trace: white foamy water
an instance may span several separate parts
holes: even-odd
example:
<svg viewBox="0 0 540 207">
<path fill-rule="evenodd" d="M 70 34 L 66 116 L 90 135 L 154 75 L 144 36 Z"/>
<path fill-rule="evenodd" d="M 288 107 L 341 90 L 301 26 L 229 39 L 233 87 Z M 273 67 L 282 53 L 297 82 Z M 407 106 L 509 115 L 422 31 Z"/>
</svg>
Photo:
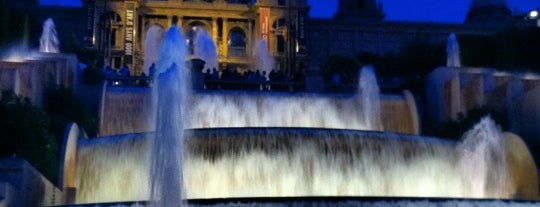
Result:
<svg viewBox="0 0 540 207">
<path fill-rule="evenodd" d="M 453 34 L 449 35 L 447 42 L 447 46 L 446 50 L 447 54 L 447 66 L 450 67 L 461 67 L 460 49 L 459 44 L 457 41 L 456 35 L 452 33 Z"/>
<path fill-rule="evenodd" d="M 381 119 L 381 114 L 380 95 L 379 88 L 376 76 L 374 70 L 373 66 L 364 66 L 361 70 L 359 81 L 359 91 L 361 95 L 362 105 L 363 119 L 366 125 L 367 129 L 378 131 L 383 131 L 383 127 Z"/>
<path fill-rule="evenodd" d="M 187 198 L 269 197 L 326 196 L 367 196 L 473 198 L 509 198 L 512 194 L 504 189 L 494 190 L 495 185 L 485 185 L 489 183 L 497 183 L 500 177 L 481 173 L 485 169 L 498 169 L 504 174 L 504 164 L 499 161 L 487 162 L 481 153 L 466 153 L 463 148 L 477 149 L 478 144 L 468 147 L 469 140 L 457 143 L 409 135 L 339 130 L 269 128 L 259 129 L 211 129 L 199 131 L 189 131 L 184 154 L 183 164 L 184 182 Z M 148 163 L 143 159 L 139 159 L 140 155 L 150 153 L 145 148 L 146 138 L 141 134 L 140 137 L 117 138 L 110 142 L 96 143 L 92 140 L 81 142 L 79 158 L 79 169 L 89 169 L 78 171 L 80 182 L 93 184 L 89 186 L 78 186 L 77 196 L 78 202 L 90 201 L 94 202 L 144 200 L 148 198 L 143 191 L 148 188 Z M 128 182 L 130 187 L 123 187 L 123 194 L 116 194 L 116 198 L 107 197 L 115 193 L 108 190 L 109 183 Z M 472 165 L 468 160 L 476 160 Z M 482 186 L 477 189 L 470 186 Z M 494 146 L 486 145 L 488 149 Z"/>
<path fill-rule="evenodd" d="M 350 129 L 369 130 L 364 119 L 363 112 L 359 106 L 362 106 L 361 99 L 357 98 L 333 96 L 322 97 L 305 95 L 289 96 L 283 96 L 278 94 L 272 95 L 257 95 L 232 92 L 234 93 L 222 93 L 209 95 L 205 94 L 195 94 L 190 106 L 191 121 L 187 128 L 199 128 L 240 127 L 300 127 L 333 128 Z"/>
<path fill-rule="evenodd" d="M 165 32 L 164 30 L 161 26 L 153 25 L 148 28 L 148 29 L 146 33 L 146 38 L 144 47 L 145 49 L 143 65 L 143 71 L 144 71 L 146 75 L 150 75 L 150 73 L 149 69 L 153 63 L 157 64 L 159 57 L 159 51 L 161 44 L 163 41 L 164 34 Z"/>
<path fill-rule="evenodd" d="M 217 47 L 211 35 L 201 27 L 197 27 L 196 36 L 194 42 L 194 57 L 205 61 L 205 65 L 202 72 L 206 72 L 206 69 L 210 69 L 212 72 L 214 68 L 219 70 L 217 50 Z"/>
<path fill-rule="evenodd" d="M 266 72 L 266 77 L 268 80 L 268 76 L 272 70 L 275 66 L 275 62 L 269 50 L 267 41 L 265 39 L 261 39 L 256 43 L 254 44 L 253 51 L 252 65 L 255 70 L 260 70 L 262 75 L 262 71 Z"/>
<path fill-rule="evenodd" d="M 150 182 L 150 199 L 155 206 L 159 207 L 176 205 L 181 206 L 185 197 L 184 192 L 182 160 L 184 148 L 184 123 L 188 120 L 185 108 L 185 97 L 187 93 L 189 85 L 187 80 L 188 72 L 185 62 L 187 51 L 184 38 L 181 32 L 183 29 L 172 26 L 165 35 L 164 40 L 160 48 L 160 53 L 156 68 L 157 77 L 155 82 L 156 86 L 153 93 L 153 103 L 155 104 L 156 116 L 155 120 L 149 119 L 150 123 L 155 123 L 155 136 L 152 140 L 151 144 L 150 161 Z"/>
</svg>

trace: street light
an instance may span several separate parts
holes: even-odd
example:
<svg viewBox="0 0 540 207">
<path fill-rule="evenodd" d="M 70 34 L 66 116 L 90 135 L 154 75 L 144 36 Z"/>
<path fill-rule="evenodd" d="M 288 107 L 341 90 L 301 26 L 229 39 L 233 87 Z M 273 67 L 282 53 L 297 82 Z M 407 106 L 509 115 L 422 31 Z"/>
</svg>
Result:
<svg viewBox="0 0 540 207">
<path fill-rule="evenodd" d="M 529 18 L 533 19 L 537 19 L 538 17 L 538 11 L 536 10 L 534 10 L 529 13 Z"/>
<path fill-rule="evenodd" d="M 528 18 L 532 20 L 536 20 L 537 22 L 537 26 L 540 27 L 540 21 L 539 14 L 539 10 L 532 10 L 527 16 Z"/>
</svg>

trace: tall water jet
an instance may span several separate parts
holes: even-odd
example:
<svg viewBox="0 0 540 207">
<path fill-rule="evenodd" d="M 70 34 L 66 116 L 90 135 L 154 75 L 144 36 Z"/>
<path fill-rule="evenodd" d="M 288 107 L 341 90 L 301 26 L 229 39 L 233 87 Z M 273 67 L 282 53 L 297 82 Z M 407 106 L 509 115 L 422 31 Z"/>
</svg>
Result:
<svg viewBox="0 0 540 207">
<path fill-rule="evenodd" d="M 59 53 L 59 41 L 57 35 L 57 30 L 56 32 L 54 21 L 50 18 L 49 18 L 44 22 L 43 27 L 42 34 L 40 40 L 40 47 L 39 51 L 41 52 L 50 53 Z"/>
<path fill-rule="evenodd" d="M 254 69 L 259 70 L 260 70 L 262 74 L 263 70 L 266 74 L 266 78 L 268 78 L 268 76 L 272 70 L 272 68 L 274 65 L 274 60 L 269 51 L 267 42 L 265 39 L 261 39 L 258 43 L 254 45 L 253 54 L 253 65 Z"/>
<path fill-rule="evenodd" d="M 213 68 L 218 69 L 218 61 L 217 48 L 212 36 L 208 34 L 208 32 L 203 29 L 199 27 L 195 27 L 197 28 L 196 35 L 194 43 L 194 57 L 205 61 L 205 66 L 203 69 L 205 73 L 207 68 L 211 70 L 215 69 Z"/>
<path fill-rule="evenodd" d="M 470 189 L 469 196 L 476 198 L 495 198 L 508 194 L 507 190 L 506 181 L 510 179 L 507 170 L 505 141 L 502 133 L 493 120 L 489 117 L 485 117 L 469 131 L 464 134 L 462 143 L 457 147 L 461 155 L 459 163 L 460 170 L 465 177 L 465 182 L 471 185 L 467 188 Z"/>
<path fill-rule="evenodd" d="M 185 107 L 185 98 L 188 88 L 186 61 L 187 50 L 185 46 L 185 41 L 180 29 L 173 25 L 165 35 L 163 43 L 160 50 L 156 73 L 159 74 L 156 80 L 156 85 L 154 93 L 154 102 L 156 111 L 155 124 L 155 136 L 152 143 L 150 158 L 151 164 L 150 170 L 151 186 L 151 199 L 155 206 L 177 206 L 184 203 L 183 178 L 182 168 L 184 135 L 184 121 L 186 118 Z"/>
<path fill-rule="evenodd" d="M 361 70 L 359 81 L 359 90 L 362 102 L 362 107 L 363 119 L 367 128 L 373 130 L 378 131 L 382 131 L 383 127 L 381 119 L 381 112 L 380 99 L 379 88 L 373 66 L 367 65 L 369 66 L 364 66 Z"/>
<path fill-rule="evenodd" d="M 163 40 L 164 33 L 164 29 L 160 26 L 156 25 L 151 25 L 146 34 L 145 47 L 145 53 L 144 57 L 143 70 L 145 74 L 150 75 L 150 73 L 149 68 L 153 65 L 151 64 L 156 64 L 158 60 L 160 52 L 160 47 Z"/>
<path fill-rule="evenodd" d="M 456 38 L 456 36 L 453 32 L 448 38 L 447 45 L 447 50 L 446 48 L 447 54 L 447 66 L 450 67 L 461 67 L 460 48 Z"/>
</svg>

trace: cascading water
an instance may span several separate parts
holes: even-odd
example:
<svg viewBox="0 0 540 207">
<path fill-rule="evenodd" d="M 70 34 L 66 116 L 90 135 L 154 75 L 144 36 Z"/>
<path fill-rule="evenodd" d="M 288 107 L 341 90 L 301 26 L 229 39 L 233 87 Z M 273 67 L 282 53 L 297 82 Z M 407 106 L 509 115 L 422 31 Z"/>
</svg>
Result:
<svg viewBox="0 0 540 207">
<path fill-rule="evenodd" d="M 188 130 L 189 135 L 185 142 L 184 161 L 183 176 L 187 198 L 277 197 L 324 196 L 379 196 L 412 197 L 477 198 L 510 198 L 513 194 L 506 191 L 506 186 L 497 184 L 503 176 L 496 176 L 490 172 L 486 175 L 487 169 L 500 170 L 504 175 L 504 161 L 499 157 L 489 160 L 484 151 L 500 155 L 505 153 L 499 151 L 502 146 L 490 141 L 483 141 L 493 134 L 499 141 L 500 135 L 486 131 L 484 121 L 467 133 L 467 138 L 460 143 L 424 137 L 383 132 L 370 132 L 347 130 L 293 128 L 241 128 Z M 103 143 L 105 147 L 94 144 L 84 143 L 78 160 L 84 161 L 78 176 L 91 186 L 79 186 L 82 193 L 77 195 L 77 199 L 95 201 L 110 195 L 108 183 L 116 183 L 116 178 L 130 184 L 119 196 L 132 200 L 145 200 L 140 196 L 140 189 L 145 189 L 145 175 L 137 174 L 148 168 L 148 164 L 137 155 L 147 153 L 143 146 L 146 142 L 144 137 L 128 137 L 122 141 Z M 117 162 L 130 169 L 116 169 Z M 95 159 L 90 156 L 110 155 L 103 159 Z"/>
<path fill-rule="evenodd" d="M 202 72 L 206 72 L 206 69 L 210 69 L 212 72 L 214 68 L 219 69 L 218 65 L 218 61 L 217 48 L 215 43 L 211 35 L 203 29 L 199 27 L 196 27 L 196 36 L 194 42 L 194 57 L 205 61 L 205 66 Z"/>
<path fill-rule="evenodd" d="M 470 180 L 470 184 L 469 188 L 471 197 L 480 198 L 495 198 L 501 195 L 508 194 L 507 190 L 506 181 L 509 180 L 507 172 L 506 153 L 505 141 L 502 133 L 495 123 L 491 118 L 487 117 L 481 120 L 475 127 L 463 135 L 463 141 L 458 148 L 461 155 L 459 166 L 466 180 Z M 469 166 L 476 166 L 474 169 Z"/>
<path fill-rule="evenodd" d="M 253 65 L 254 69 L 259 70 L 260 70 L 262 74 L 263 70 L 266 74 L 266 78 L 268 78 L 268 76 L 272 70 L 274 66 L 274 60 L 269 51 L 267 42 L 265 39 L 261 39 L 259 42 L 254 45 L 253 51 Z"/>
<path fill-rule="evenodd" d="M 185 111 L 185 98 L 189 85 L 187 79 L 186 59 L 187 51 L 184 38 L 179 28 L 172 26 L 165 35 L 164 40 L 160 48 L 160 53 L 156 73 L 159 74 L 156 80 L 156 86 L 154 89 L 154 101 L 156 112 L 155 121 L 150 121 L 156 124 L 155 129 L 155 136 L 152 141 L 150 157 L 150 169 L 151 186 L 150 197 L 155 206 L 178 206 L 184 204 L 183 177 L 182 168 L 184 136 L 184 123 L 187 118 Z"/>
<path fill-rule="evenodd" d="M 364 66 L 361 70 L 359 81 L 359 90 L 362 102 L 363 118 L 367 128 L 372 130 L 381 131 L 383 130 L 381 119 L 381 112 L 379 88 L 373 66 Z"/>
<path fill-rule="evenodd" d="M 161 44 L 163 40 L 164 33 L 164 29 L 160 26 L 155 25 L 151 25 L 146 34 L 144 60 L 143 71 L 144 69 L 145 74 L 150 75 L 150 73 L 149 68 L 158 61 L 160 52 L 159 52 Z"/>
<path fill-rule="evenodd" d="M 448 38 L 446 51 L 447 53 L 447 66 L 450 67 L 461 67 L 460 48 L 456 38 L 456 35 L 452 33 Z"/>
<path fill-rule="evenodd" d="M 59 53 L 59 42 L 56 31 L 54 21 L 50 18 L 49 18 L 44 22 L 43 27 L 42 34 L 40 40 L 40 46 L 39 50 L 40 52 L 51 53 Z"/>
</svg>

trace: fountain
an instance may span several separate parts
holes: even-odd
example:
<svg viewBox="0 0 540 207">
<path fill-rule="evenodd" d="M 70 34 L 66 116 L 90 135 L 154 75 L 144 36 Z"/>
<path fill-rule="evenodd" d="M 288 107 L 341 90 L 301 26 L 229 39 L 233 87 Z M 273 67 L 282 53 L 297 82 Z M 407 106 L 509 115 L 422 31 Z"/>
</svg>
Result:
<svg viewBox="0 0 540 207">
<path fill-rule="evenodd" d="M 147 31 L 146 35 L 145 46 L 145 53 L 143 63 L 143 69 L 145 74 L 150 75 L 150 73 L 149 69 L 151 65 L 157 63 L 159 56 L 159 49 L 161 44 L 163 40 L 164 33 L 164 29 L 160 26 L 152 25 Z"/>
<path fill-rule="evenodd" d="M 368 129 L 383 131 L 383 126 L 381 120 L 381 109 L 380 104 L 379 89 L 377 81 L 374 70 L 372 66 L 364 66 L 361 70 L 359 81 L 359 89 L 362 96 L 362 102 L 363 112 L 364 119 Z"/>
<path fill-rule="evenodd" d="M 182 204 L 184 199 L 183 187 L 182 158 L 184 138 L 184 123 L 186 119 L 185 98 L 189 85 L 186 77 L 188 77 L 185 61 L 187 53 L 184 38 L 179 28 L 173 26 L 168 31 L 161 46 L 158 60 L 157 69 L 158 76 L 156 80 L 156 85 L 154 93 L 158 97 L 154 97 L 156 120 L 149 123 L 156 123 L 154 137 L 151 141 L 150 166 L 151 189 L 150 200 L 157 206 L 177 206 Z"/>
<path fill-rule="evenodd" d="M 253 198 L 242 201 L 245 206 L 261 204 L 287 206 L 294 202 L 310 202 L 314 198 L 321 198 L 315 203 L 345 205 L 347 200 L 331 200 L 337 198 L 352 198 L 352 205 L 365 203 L 354 199 L 360 197 L 412 197 L 458 199 L 469 198 L 507 199 L 511 198 L 538 199 L 537 176 L 526 172 L 536 169 L 527 148 L 516 135 L 502 133 L 488 117 L 457 142 L 409 134 L 365 130 L 382 130 L 381 119 L 368 123 L 364 118 L 354 119 L 356 106 L 365 107 L 370 112 L 377 111 L 377 105 L 356 97 L 323 97 L 311 95 L 292 95 L 270 94 L 265 97 L 244 92 L 216 93 L 188 92 L 187 70 L 184 64 L 186 50 L 182 46 L 183 38 L 176 27 L 172 27 L 167 33 L 161 48 L 157 67 L 159 75 L 155 89 L 156 118 L 149 118 L 149 123 L 156 123 L 154 133 L 135 133 L 105 137 L 101 139 L 85 139 L 72 127 L 65 143 L 79 143 L 67 148 L 65 159 L 77 157 L 64 164 L 64 188 L 76 189 L 75 203 L 122 202 L 150 200 L 158 206 L 180 205 L 185 197 L 193 203 L 209 201 L 214 204 L 235 204 L 234 198 Z M 373 68 L 366 67 L 362 70 L 361 85 L 367 82 L 375 83 Z M 376 97 L 376 86 L 361 86 L 361 96 Z M 405 205 L 431 205 L 427 203 L 399 201 Z M 321 115 L 335 109 L 336 118 Z M 494 204 L 507 205 L 506 201 L 486 200 Z M 443 201 L 445 206 L 467 201 Z M 372 203 L 376 206 L 393 205 L 383 202 Z M 302 108 L 298 112 L 287 111 L 292 107 Z"/>
<path fill-rule="evenodd" d="M 460 49 L 456 37 L 456 35 L 452 33 L 453 34 L 449 35 L 447 43 L 447 50 L 446 48 L 447 54 L 447 67 L 461 67 Z"/>
<path fill-rule="evenodd" d="M 272 56 L 270 54 L 267 41 L 265 39 L 261 39 L 259 42 L 254 45 L 253 51 L 253 66 L 256 70 L 260 70 L 262 72 L 260 73 L 265 72 L 266 76 L 268 80 L 268 76 L 272 70 L 274 65 L 274 60 Z"/>
<path fill-rule="evenodd" d="M 205 61 L 205 67 L 202 72 L 206 72 L 206 69 L 210 69 L 211 72 L 213 72 L 213 69 L 219 69 L 217 51 L 216 45 L 211 35 L 202 28 L 196 26 L 196 36 L 194 42 L 194 53 L 193 57 Z"/>
<path fill-rule="evenodd" d="M 43 30 L 42 33 L 40 40 L 40 46 L 39 50 L 40 52 L 49 53 L 59 53 L 59 42 L 54 22 L 51 18 L 49 18 L 44 22 L 43 26 Z"/>
</svg>

